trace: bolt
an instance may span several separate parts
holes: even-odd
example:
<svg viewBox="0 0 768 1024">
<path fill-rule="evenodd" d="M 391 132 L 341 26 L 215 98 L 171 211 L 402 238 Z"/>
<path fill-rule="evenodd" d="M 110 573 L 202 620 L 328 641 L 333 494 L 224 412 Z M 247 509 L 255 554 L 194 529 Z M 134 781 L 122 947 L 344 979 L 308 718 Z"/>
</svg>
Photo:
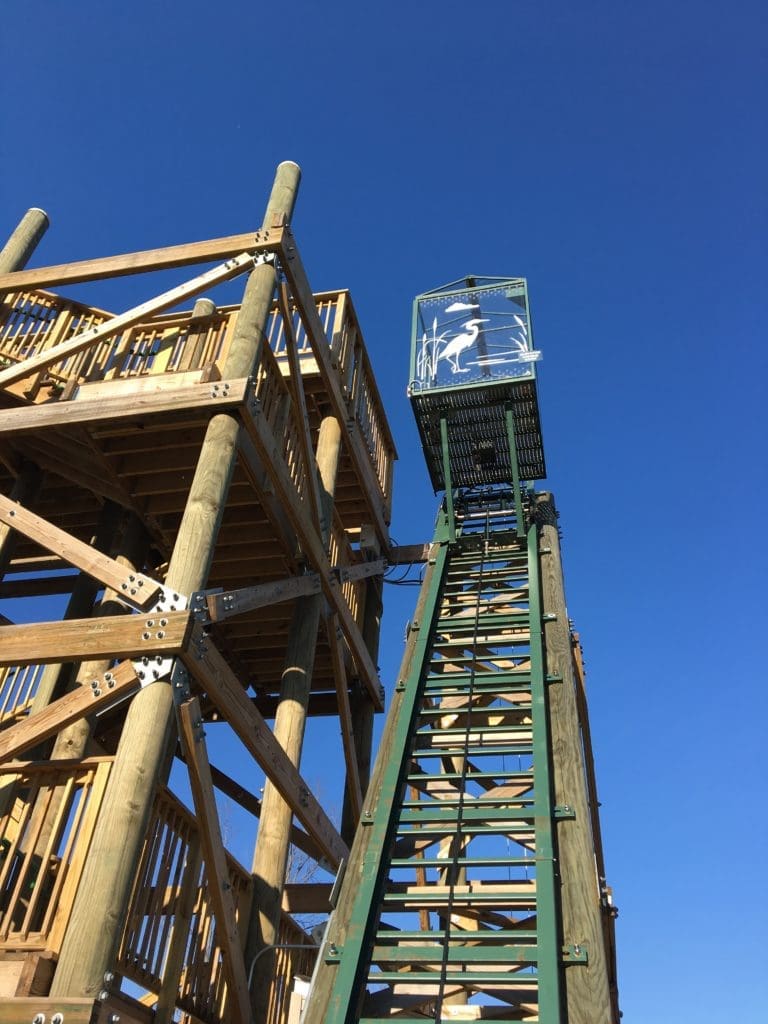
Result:
<svg viewBox="0 0 768 1024">
<path fill-rule="evenodd" d="M 52 1016 L 51 1020 L 51 1024 L 64 1024 L 64 1016 L 61 1012 L 57 1012 Z"/>
<path fill-rule="evenodd" d="M 109 671 L 108 671 L 104 673 L 104 679 L 108 682 L 114 678 L 113 673 Z"/>
<path fill-rule="evenodd" d="M 169 621 L 165 618 L 161 618 L 163 619 L 160 619 L 159 624 L 161 627 L 165 627 L 167 625 L 167 621 Z"/>
<path fill-rule="evenodd" d="M 158 639 L 163 639 L 165 635 L 165 633 L 163 630 L 159 630 L 156 635 Z"/>
<path fill-rule="evenodd" d="M 38 1013 L 33 1017 L 32 1024 L 45 1024 L 46 1019 L 44 1014 Z"/>
<path fill-rule="evenodd" d="M 153 627 L 154 625 L 154 619 L 149 618 L 151 619 L 146 620 L 146 626 L 149 627 Z"/>
<path fill-rule="evenodd" d="M 138 585 L 139 587 L 143 587 L 144 585 L 144 581 L 143 579 L 139 579 L 138 581 Z"/>
<path fill-rule="evenodd" d="M 146 641 L 150 639 L 151 635 L 148 631 L 146 631 L 142 633 L 142 639 Z"/>
</svg>

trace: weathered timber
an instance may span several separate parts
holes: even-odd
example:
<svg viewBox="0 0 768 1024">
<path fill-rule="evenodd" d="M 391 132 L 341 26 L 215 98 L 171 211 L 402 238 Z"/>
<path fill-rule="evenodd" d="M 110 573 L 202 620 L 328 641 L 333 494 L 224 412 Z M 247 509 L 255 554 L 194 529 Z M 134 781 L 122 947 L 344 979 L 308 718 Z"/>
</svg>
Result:
<svg viewBox="0 0 768 1024">
<path fill-rule="evenodd" d="M 0 761 L 8 760 L 51 737 L 68 725 L 85 715 L 90 715 L 104 710 L 139 689 L 140 682 L 131 662 L 125 661 L 118 665 L 109 673 L 93 680 L 93 685 L 80 687 L 49 705 L 37 714 L 26 718 L 0 733 Z"/>
<path fill-rule="evenodd" d="M 188 653 L 183 655 L 186 666 L 213 703 L 227 720 L 251 754 L 273 783 L 331 864 L 338 865 L 348 852 L 327 816 L 259 713 L 255 708 L 227 663 L 209 639 L 195 628 Z"/>
<path fill-rule="evenodd" d="M 339 378 L 332 365 L 332 356 L 304 269 L 290 236 L 287 232 L 281 246 L 282 265 L 290 286 L 292 295 L 300 312 L 315 359 L 334 412 L 340 423 L 346 425 L 346 440 L 355 472 L 367 501 L 371 516 L 383 548 L 387 550 L 389 546 L 388 525 L 385 521 L 382 501 L 376 499 L 383 492 L 374 472 L 361 434 L 348 407 Z"/>
<path fill-rule="evenodd" d="M 55 993 L 98 993 L 104 972 L 113 965 L 157 783 L 166 769 L 166 753 L 175 746 L 172 700 L 168 686 L 151 686 L 142 691 L 132 702 L 125 721 L 103 811 L 98 821 L 63 945 L 51 992 Z M 210 420 L 169 565 L 166 584 L 183 595 L 205 588 L 236 458 L 239 423 L 225 413 Z M 248 378 L 256 365 L 264 339 L 275 287 L 275 270 L 268 264 L 259 264 L 249 275 L 237 324 L 223 370 L 224 378 Z M 277 215 L 289 219 L 298 186 L 298 167 L 283 163 L 278 169 L 263 226 L 272 227 Z M 102 926 L 97 935 L 92 927 L 91 912 L 93 899 L 102 905 Z"/>
<path fill-rule="evenodd" d="M 280 923 L 280 896 L 285 879 L 290 841 L 292 810 L 275 786 L 268 784 L 265 788 L 262 818 L 254 850 L 252 869 L 255 896 L 248 936 L 248 956 L 256 962 L 251 983 L 251 1004 L 257 1024 L 267 1018 L 270 981 L 274 968 L 274 947 Z M 323 600 L 318 594 L 297 601 L 289 633 L 285 666 L 281 679 L 280 701 L 276 713 L 274 733 L 292 763 L 298 767 L 302 751 L 317 639 Z M 341 453 L 341 428 L 335 417 L 326 417 L 320 425 L 316 456 L 310 451 L 311 464 L 309 472 L 318 474 L 317 487 L 316 539 L 324 552 L 328 544 L 333 516 L 334 494 Z M 341 657 L 335 630 L 328 636 L 338 689 L 340 683 L 336 667 Z M 341 728 L 349 732 L 348 710 L 347 725 Z M 345 712 L 340 703 L 340 715 Z"/>
<path fill-rule="evenodd" d="M 110 616 L 6 626 L 0 628 L 0 665 L 23 665 L 56 663 L 110 656 L 121 658 L 163 654 L 167 656 L 180 653 L 187 643 L 193 620 L 190 612 L 172 612 L 159 615 L 134 615 L 116 618 Z"/>
<path fill-rule="evenodd" d="M 61 557 L 70 564 L 119 593 L 122 599 L 142 610 L 153 603 L 160 591 L 160 583 L 142 574 L 132 572 L 115 560 L 103 554 L 20 505 L 0 495 L 0 521 L 26 536 L 47 550 Z"/>
<path fill-rule="evenodd" d="M 192 698 L 179 706 L 180 737 L 187 764 L 204 857 L 209 896 L 214 910 L 218 941 L 221 945 L 228 988 L 228 1013 L 237 1024 L 250 1024 L 250 1012 L 246 971 L 235 914 L 224 847 L 222 842 L 219 821 L 202 727 L 200 708 L 197 698 Z"/>
<path fill-rule="evenodd" d="M 363 642 L 360 631 L 352 616 L 329 562 L 323 546 L 292 484 L 285 461 L 275 439 L 271 434 L 261 416 L 246 408 L 244 412 L 244 424 L 267 470 L 299 539 L 313 566 L 320 574 L 324 593 L 339 618 L 340 625 L 361 678 L 368 689 L 377 711 L 383 707 L 380 690 L 377 670 Z"/>
<path fill-rule="evenodd" d="M 62 360 L 94 346 L 119 333 L 124 329 L 140 322 L 204 290 L 210 286 L 229 280 L 247 271 L 253 262 L 252 253 L 246 252 L 189 281 L 109 319 L 99 326 L 90 328 L 71 339 L 46 349 L 0 372 L 0 390 Z"/>
<path fill-rule="evenodd" d="M 600 896 L 584 771 L 583 744 L 578 712 L 569 622 L 566 608 L 559 538 L 554 501 L 549 493 L 537 495 L 536 514 L 540 524 L 540 556 L 547 674 L 562 678 L 562 683 L 547 688 L 553 767 L 554 803 L 573 808 L 574 817 L 558 820 L 557 841 L 563 933 L 562 938 L 565 945 L 578 945 L 587 950 L 588 962 L 584 965 L 573 965 L 564 972 L 568 1024 L 614 1024 L 609 989 L 601 916 Z"/>
<path fill-rule="evenodd" d="M 271 252 L 279 248 L 283 233 L 281 226 L 208 240 L 63 264 L 24 270 L 6 267 L 0 262 L 0 292 L 20 289 L 47 288 L 58 285 L 95 281 L 153 271 L 230 259 L 245 251 Z"/>
<path fill-rule="evenodd" d="M 6 275 L 13 274 L 13 280 L 26 264 L 49 226 L 49 220 L 46 212 L 38 208 L 31 208 L 25 214 L 17 226 L 0 253 L 0 275 Z"/>
</svg>

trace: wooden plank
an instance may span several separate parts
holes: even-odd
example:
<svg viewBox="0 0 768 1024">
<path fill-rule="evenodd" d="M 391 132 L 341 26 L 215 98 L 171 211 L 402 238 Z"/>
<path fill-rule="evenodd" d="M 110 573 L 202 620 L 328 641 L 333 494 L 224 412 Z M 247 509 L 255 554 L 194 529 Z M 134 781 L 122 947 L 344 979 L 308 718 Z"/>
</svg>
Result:
<svg viewBox="0 0 768 1024">
<path fill-rule="evenodd" d="M 218 621 L 262 607 L 287 601 L 302 596 L 321 592 L 321 578 L 314 572 L 302 576 L 290 577 L 282 580 L 209 596 L 207 600 L 208 611 L 213 621 Z"/>
<path fill-rule="evenodd" d="M 338 616 L 332 612 L 325 618 L 327 638 L 331 654 L 332 667 L 338 702 L 338 708 L 347 776 L 346 785 L 351 811 L 355 822 L 359 822 L 362 809 L 362 793 L 349 697 L 348 684 L 341 644 L 341 631 L 338 624 Z"/>
<path fill-rule="evenodd" d="M 245 427 L 268 473 L 299 540 L 312 565 L 320 574 L 323 590 L 333 609 L 338 615 L 341 627 L 358 671 L 376 709 L 381 711 L 383 707 L 377 671 L 331 567 L 321 540 L 308 518 L 304 508 L 296 493 L 279 447 L 262 417 L 249 406 L 242 406 L 242 414 Z"/>
<path fill-rule="evenodd" d="M 364 494 L 380 540 L 385 550 L 390 546 L 388 528 L 384 518 L 381 501 L 377 499 L 381 492 L 381 488 L 370 460 L 358 426 L 350 416 L 338 374 L 332 364 L 332 354 L 316 308 L 316 303 L 295 245 L 288 230 L 280 249 L 281 265 L 288 280 L 293 298 L 300 312 L 310 344 L 334 412 L 340 423 L 346 426 L 345 435 L 354 470 Z"/>
<path fill-rule="evenodd" d="M 289 383 L 293 398 L 298 425 L 299 443 L 311 500 L 310 504 L 313 522 L 322 535 L 323 507 L 320 494 L 317 466 L 309 428 L 309 419 L 298 352 L 298 346 L 293 326 L 292 313 L 289 306 L 287 287 L 283 281 L 278 288 L 278 306 L 282 319 L 286 340 L 286 351 L 290 370 Z M 330 532 L 330 523 L 326 531 Z"/>
<path fill-rule="evenodd" d="M 66 1024 L 91 1024 L 96 1009 L 96 1001 L 91 999 L 35 997 L 7 998 L 0 1001 L 0 1024 L 20 1024 L 38 1019 L 41 1014 L 43 1019 L 50 1020 L 57 1013 L 62 1014 Z"/>
<path fill-rule="evenodd" d="M 122 599 L 140 609 L 152 604 L 161 590 L 161 585 L 149 577 L 129 569 L 50 523 L 46 520 L 0 494 L 0 522 L 23 534 L 46 550 L 61 557 L 67 562 L 115 591 Z"/>
<path fill-rule="evenodd" d="M 431 545 L 430 543 L 392 546 L 389 553 L 389 564 L 393 565 L 412 564 L 423 563 L 428 562 Z"/>
<path fill-rule="evenodd" d="M 57 285 L 99 280 L 228 259 L 245 251 L 264 252 L 274 251 L 281 244 L 284 228 L 272 228 L 202 241 L 64 264 L 24 270 L 0 275 L 0 291 L 45 288 Z"/>
<path fill-rule="evenodd" d="M 247 977 L 229 878 L 229 873 L 223 844 L 208 760 L 199 702 L 196 697 L 181 704 L 177 709 L 180 726 L 180 737 L 188 768 L 208 883 L 208 892 L 216 922 L 216 938 L 221 947 L 228 990 L 228 1014 L 239 1024 L 250 1024 L 251 1016 Z"/>
<path fill-rule="evenodd" d="M 0 733 L 0 761 L 16 757 L 23 751 L 38 744 L 59 732 L 66 726 L 85 715 L 90 715 L 105 709 L 141 687 L 132 663 L 125 661 L 115 667 L 109 674 L 112 679 L 107 679 L 105 674 L 99 677 L 97 686 L 81 686 L 49 705 L 37 714 L 24 719 L 15 725 Z"/>
<path fill-rule="evenodd" d="M 239 255 L 196 277 L 145 302 L 111 318 L 101 325 L 91 328 L 67 341 L 51 347 L 0 372 L 0 388 L 4 388 L 70 356 L 92 347 L 120 332 L 125 328 L 142 321 L 203 291 L 212 286 L 233 278 L 251 269 L 253 265 L 253 253 L 244 252 Z"/>
<path fill-rule="evenodd" d="M 287 882 L 284 888 L 282 899 L 282 908 L 284 912 L 291 914 L 328 914 L 331 910 L 330 900 L 332 888 L 332 883 L 295 883 Z"/>
<path fill-rule="evenodd" d="M 0 627 L 0 666 L 45 664 L 113 657 L 121 658 L 162 655 L 167 656 L 180 653 L 188 641 L 193 621 L 192 613 L 183 611 L 163 614 L 95 617 Z"/>
<path fill-rule="evenodd" d="M 249 385 L 245 379 L 220 382 L 207 382 L 123 396 L 117 388 L 114 396 L 104 396 L 94 399 L 87 398 L 0 411 L 0 435 L 11 436 L 52 428 L 59 430 L 70 425 L 118 421 L 194 409 L 211 409 L 217 412 L 239 406 L 245 399 Z M 169 381 L 173 383 L 174 375 L 169 375 Z"/>
<path fill-rule="evenodd" d="M 191 645 L 182 657 L 191 674 L 196 678 L 212 702 L 225 717 L 246 747 L 320 848 L 327 860 L 335 867 L 348 856 L 348 849 L 308 786 L 274 737 L 267 724 L 245 693 L 242 686 L 222 656 L 199 626 L 194 626 Z"/>
</svg>

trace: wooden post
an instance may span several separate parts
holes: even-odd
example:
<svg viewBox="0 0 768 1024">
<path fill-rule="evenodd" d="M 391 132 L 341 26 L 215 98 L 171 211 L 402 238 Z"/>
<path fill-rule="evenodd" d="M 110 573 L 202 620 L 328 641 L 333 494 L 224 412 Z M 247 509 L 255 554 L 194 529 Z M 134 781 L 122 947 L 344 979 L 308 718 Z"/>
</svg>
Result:
<svg viewBox="0 0 768 1024">
<path fill-rule="evenodd" d="M 256 1024 L 266 1021 L 275 958 L 273 952 L 261 953 L 276 943 L 280 923 L 282 894 L 287 866 L 293 812 L 268 779 L 265 786 L 260 822 L 252 864 L 254 891 L 247 945 L 247 963 L 251 963 L 257 955 L 251 986 L 251 1004 Z M 305 730 L 317 636 L 324 598 L 319 594 L 297 599 L 289 632 L 285 666 L 282 677 L 280 700 L 275 717 L 274 734 L 295 766 L 299 766 Z M 317 446 L 316 461 L 321 483 L 323 545 L 327 546 L 333 514 L 333 498 L 341 448 L 341 428 L 335 417 L 327 417 L 321 424 Z M 336 638 L 328 636 L 329 643 L 337 642 Z"/>
<path fill-rule="evenodd" d="M 127 714 L 111 776 L 63 944 L 52 988 L 52 995 L 97 995 L 102 987 L 104 973 L 113 966 L 154 797 L 169 747 L 176 735 L 170 686 L 161 683 L 147 686 L 133 700 Z M 239 422 L 225 412 L 212 418 L 208 426 L 167 574 L 167 585 L 185 596 L 205 586 L 235 462 Z M 275 269 L 267 263 L 258 265 L 249 275 L 236 329 L 224 368 L 225 378 L 248 377 L 255 368 L 264 339 L 276 281 Z M 277 217 L 290 220 L 301 172 L 294 163 L 279 165 L 265 217 L 265 228 Z M 100 908 L 95 920 L 94 907 Z"/>
<path fill-rule="evenodd" d="M 85 573 L 80 573 L 74 586 L 63 617 L 64 620 L 84 618 L 93 613 L 94 600 L 99 588 L 98 582 Z M 35 715 L 50 704 L 55 698 L 62 674 L 62 665 L 57 663 L 47 665 L 43 672 L 30 709 L 30 714 Z M 112 502 L 107 502 L 101 512 L 96 535 L 93 540 L 93 547 L 102 552 L 110 551 L 123 510 Z"/>
<path fill-rule="evenodd" d="M 37 465 L 29 461 L 25 461 L 14 484 L 10 497 L 12 501 L 17 502 L 27 507 L 33 504 L 39 492 L 43 478 L 42 472 Z M 4 577 L 12 558 L 19 534 L 6 523 L 0 523 L 0 578 Z"/>
<path fill-rule="evenodd" d="M 552 495 L 544 492 L 536 497 L 536 517 L 540 527 L 540 554 L 543 614 L 551 617 L 544 625 L 547 673 L 563 679 L 547 686 L 553 765 L 554 804 L 571 808 L 574 816 L 558 820 L 556 833 L 564 946 L 578 945 L 587 952 L 587 965 L 573 964 L 564 971 L 568 1024 L 613 1024 L 601 915 L 600 894 L 585 777 L 583 740 L 579 718 L 570 629 L 565 601 L 557 516 Z"/>
<path fill-rule="evenodd" d="M 364 687 L 356 687 L 355 692 L 351 699 L 352 718 L 357 757 L 357 766 L 361 789 L 364 797 L 370 779 L 373 739 L 374 716 L 375 712 L 371 699 Z M 381 577 L 371 577 L 365 581 L 365 591 L 362 630 L 363 639 L 374 663 L 377 664 L 382 610 L 383 606 L 382 598 L 383 584 Z M 351 846 L 358 823 L 351 806 L 346 787 L 342 813 L 341 834 L 347 845 Z"/>
<path fill-rule="evenodd" d="M 47 214 L 40 209 L 32 208 L 23 217 L 0 253 L 0 273 L 8 273 L 20 270 L 24 267 L 49 225 Z M 28 462 L 22 468 L 11 495 L 12 499 L 26 505 L 31 503 L 37 495 L 42 478 L 39 468 Z M 16 534 L 4 524 L 0 526 L 0 578 L 6 572 L 16 541 Z"/>
<path fill-rule="evenodd" d="M 30 208 L 19 223 L 0 253 L 0 274 L 10 273 L 24 268 L 37 245 L 49 226 L 49 220 L 46 212 L 38 208 Z"/>
</svg>

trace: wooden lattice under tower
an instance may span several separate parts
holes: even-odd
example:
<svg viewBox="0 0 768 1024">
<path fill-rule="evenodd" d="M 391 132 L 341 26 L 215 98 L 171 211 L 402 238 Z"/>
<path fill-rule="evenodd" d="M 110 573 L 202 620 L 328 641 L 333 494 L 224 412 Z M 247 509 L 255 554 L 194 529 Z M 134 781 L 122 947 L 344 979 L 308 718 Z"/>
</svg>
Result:
<svg viewBox="0 0 768 1024">
<path fill-rule="evenodd" d="M 261 228 L 238 236 L 42 269 L 23 270 L 48 222 L 42 211 L 29 211 L 0 257 L 0 595 L 24 610 L 22 623 L 3 618 L 0 628 L 0 1020 L 2 1024 L 171 1021 L 204 1022 L 293 1021 L 300 979 L 311 975 L 316 944 L 293 920 L 293 911 L 326 912 L 332 875 L 348 854 L 368 780 L 373 714 L 383 708 L 376 658 L 395 451 L 349 294 L 312 295 L 289 224 L 298 185 L 298 167 L 284 163 L 278 170 Z M 306 720 L 315 716 L 337 716 L 338 749 L 326 754 L 345 768 L 344 816 L 340 830 L 301 774 L 300 755 Z M 70 284 L 143 273 L 149 301 L 118 315 L 64 297 Z M 263 799 L 209 761 L 204 726 L 213 720 L 236 736 L 254 760 L 253 779 L 267 778 Z M 242 866 L 223 846 L 214 787 L 260 818 L 252 865 Z M 328 885 L 283 885 L 290 844 L 323 867 Z M 188 809 L 167 786 L 172 762 L 185 762 L 195 809 Z M 187 282 L 153 298 L 150 271 L 189 267 Z M 216 286 L 237 277 L 245 283 L 240 304 L 216 305 Z"/>
</svg>

